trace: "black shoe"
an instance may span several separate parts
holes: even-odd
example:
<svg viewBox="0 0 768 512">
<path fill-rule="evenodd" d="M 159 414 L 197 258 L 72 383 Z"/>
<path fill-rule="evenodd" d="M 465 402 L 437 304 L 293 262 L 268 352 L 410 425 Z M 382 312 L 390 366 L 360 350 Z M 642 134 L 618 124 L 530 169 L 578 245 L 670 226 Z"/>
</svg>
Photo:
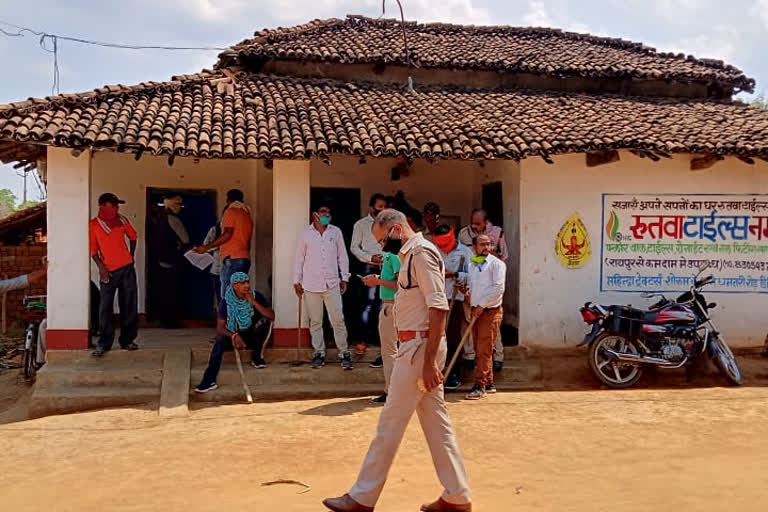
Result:
<svg viewBox="0 0 768 512">
<path fill-rule="evenodd" d="M 122 350 L 133 351 L 137 350 L 140 348 L 139 347 L 136 343 L 132 342 L 127 345 L 121 347 Z"/>
<path fill-rule="evenodd" d="M 380 356 L 368 365 L 371 368 L 383 368 L 383 360 L 381 356 Z"/>
<path fill-rule="evenodd" d="M 205 384 L 201 383 L 194 391 L 201 394 L 204 393 L 208 393 L 206 392 L 212 391 L 218 388 L 217 384 L 215 382 L 210 384 Z"/>
<path fill-rule="evenodd" d="M 342 359 L 341 366 L 344 370 L 352 370 L 353 366 L 351 358 L 351 354 L 349 352 L 345 352 L 343 355 Z"/>
<path fill-rule="evenodd" d="M 262 358 L 258 358 L 258 359 L 251 361 L 251 366 L 258 369 L 263 369 L 267 367 L 266 361 Z"/>
<path fill-rule="evenodd" d="M 465 359 L 463 362 L 465 369 L 470 370 L 474 370 L 476 365 L 476 363 L 474 359 Z"/>
<path fill-rule="evenodd" d="M 494 383 L 492 383 L 485 386 L 485 392 L 489 394 L 492 394 L 497 392 L 497 389 Z"/>
<path fill-rule="evenodd" d="M 372 404 L 373 403 L 380 404 L 385 404 L 387 400 L 387 393 L 383 393 L 383 394 L 377 397 L 371 399 Z"/>
<path fill-rule="evenodd" d="M 502 371 L 503 369 L 503 361 L 493 361 L 493 372 L 497 373 Z"/>
<path fill-rule="evenodd" d="M 101 347 L 97 347 L 91 354 L 92 356 L 96 358 L 100 358 L 104 356 L 108 351 Z"/>
<path fill-rule="evenodd" d="M 460 380 L 457 375 L 451 373 L 447 379 L 444 384 L 444 389 L 450 391 L 458 389 L 462 384 Z"/>
<path fill-rule="evenodd" d="M 314 369 L 318 369 L 322 368 L 325 364 L 325 360 L 323 355 L 320 353 L 316 353 L 312 361 L 312 368 Z"/>
</svg>

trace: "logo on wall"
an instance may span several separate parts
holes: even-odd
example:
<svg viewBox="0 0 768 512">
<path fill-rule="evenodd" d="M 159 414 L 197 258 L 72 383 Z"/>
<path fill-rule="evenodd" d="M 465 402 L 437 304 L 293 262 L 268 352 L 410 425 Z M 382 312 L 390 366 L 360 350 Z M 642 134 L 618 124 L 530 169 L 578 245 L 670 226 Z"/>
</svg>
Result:
<svg viewBox="0 0 768 512">
<path fill-rule="evenodd" d="M 591 246 L 585 225 L 575 212 L 566 221 L 560 229 L 555 240 L 555 253 L 564 267 L 571 269 L 579 268 L 586 264 L 591 255 Z"/>
</svg>

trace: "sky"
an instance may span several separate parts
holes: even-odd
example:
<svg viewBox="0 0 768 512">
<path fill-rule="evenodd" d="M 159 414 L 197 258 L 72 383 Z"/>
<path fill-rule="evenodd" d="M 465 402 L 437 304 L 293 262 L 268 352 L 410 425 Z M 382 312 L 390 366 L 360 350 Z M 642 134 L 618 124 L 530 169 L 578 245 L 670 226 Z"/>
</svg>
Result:
<svg viewBox="0 0 768 512">
<path fill-rule="evenodd" d="M 445 22 L 482 25 L 542 26 L 638 41 L 662 51 L 680 52 L 700 57 L 721 59 L 739 68 L 757 81 L 756 94 L 768 93 L 768 60 L 763 56 L 768 48 L 768 0 L 525 0 L 402 0 L 406 19 L 424 22 Z M 0 0 L 0 21 L 31 28 L 37 31 L 86 39 L 136 45 L 225 47 L 249 37 L 258 29 L 299 24 L 316 18 L 343 17 L 347 14 L 361 14 L 376 17 L 381 14 L 381 0 L 68 0 Z M 114 49 L 59 41 L 60 92 L 81 92 L 109 84 L 133 84 L 147 80 L 163 81 L 177 74 L 192 73 L 213 65 L 219 51 L 174 51 Z M 41 48 L 37 36 L 8 37 L 0 33 L 0 61 L 3 71 L 0 80 L 0 103 L 50 95 L 53 79 L 53 57 Z M 10 188 L 20 199 L 24 182 L 10 166 L 0 166 L 0 188 Z M 395 17 L 397 6 L 395 0 L 386 0 L 388 17 Z M 38 198 L 37 186 L 29 179 L 28 192 L 30 200 Z M 0 24 L 0 28 L 13 32 L 12 28 Z"/>
</svg>

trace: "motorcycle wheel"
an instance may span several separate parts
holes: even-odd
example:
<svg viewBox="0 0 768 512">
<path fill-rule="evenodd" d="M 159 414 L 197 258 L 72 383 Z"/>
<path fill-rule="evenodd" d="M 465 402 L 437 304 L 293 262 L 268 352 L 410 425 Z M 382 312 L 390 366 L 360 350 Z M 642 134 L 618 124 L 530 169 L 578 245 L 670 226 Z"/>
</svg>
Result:
<svg viewBox="0 0 768 512">
<path fill-rule="evenodd" d="M 633 354 L 639 354 L 636 345 L 625 337 L 609 333 L 601 333 L 589 347 L 588 360 L 590 368 L 594 374 L 602 383 L 611 388 L 620 389 L 631 387 L 642 377 L 643 369 L 640 364 L 620 362 L 610 359 L 604 352 L 606 348 L 619 352 L 625 352 Z"/>
<path fill-rule="evenodd" d="M 727 343 L 718 335 L 712 343 L 716 344 L 717 352 L 713 358 L 713 362 L 721 373 L 727 380 L 729 384 L 737 386 L 743 384 L 743 376 L 733 353 Z"/>
</svg>

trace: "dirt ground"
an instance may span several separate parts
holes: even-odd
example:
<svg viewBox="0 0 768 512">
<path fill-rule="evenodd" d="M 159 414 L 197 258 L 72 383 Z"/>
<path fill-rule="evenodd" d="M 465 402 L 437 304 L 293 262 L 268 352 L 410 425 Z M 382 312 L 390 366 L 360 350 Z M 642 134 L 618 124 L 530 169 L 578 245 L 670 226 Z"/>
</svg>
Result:
<svg viewBox="0 0 768 512">
<path fill-rule="evenodd" d="M 765 510 L 768 489 L 768 387 L 721 388 L 702 389 L 528 392 L 499 394 L 481 402 L 461 402 L 452 394 L 450 408 L 471 480 L 476 511 L 703 511 L 730 510 L 743 512 Z M 0 424 L 0 474 L 13 476 L 0 483 L 0 509 L 18 511 L 157 511 L 265 510 L 322 512 L 321 498 L 345 492 L 354 480 L 381 410 L 364 399 L 329 400 L 218 406 L 193 411 L 187 419 L 160 419 L 155 409 L 119 409 Z M 376 511 L 385 512 L 417 511 L 420 503 L 436 497 L 440 491 L 420 429 L 415 419 L 409 428 Z M 297 479 L 311 485 L 311 490 L 303 495 L 295 485 L 260 486 L 273 479 Z"/>
</svg>

